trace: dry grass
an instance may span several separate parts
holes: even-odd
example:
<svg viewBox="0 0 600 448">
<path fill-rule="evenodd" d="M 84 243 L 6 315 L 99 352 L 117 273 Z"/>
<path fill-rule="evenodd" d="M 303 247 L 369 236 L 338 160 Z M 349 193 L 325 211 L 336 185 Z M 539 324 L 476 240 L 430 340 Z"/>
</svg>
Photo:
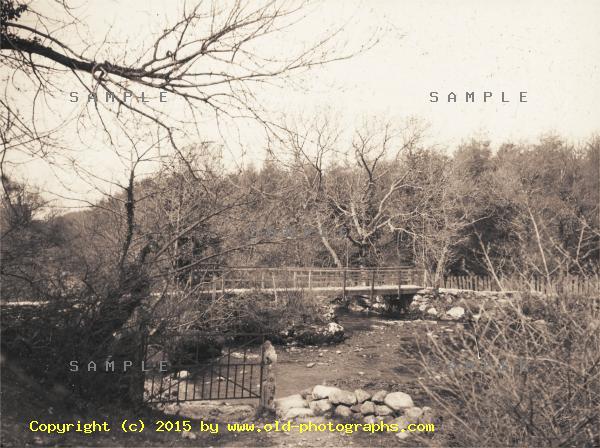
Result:
<svg viewBox="0 0 600 448">
<path fill-rule="evenodd" d="M 598 298 L 567 296 L 557 297 L 527 296 L 517 298 L 509 305 L 490 314 L 484 313 L 479 320 L 450 336 L 437 339 L 431 338 L 428 346 L 421 349 L 421 367 L 426 373 L 420 382 L 439 410 L 443 419 L 442 444 L 455 446 L 600 446 L 600 315 Z"/>
</svg>

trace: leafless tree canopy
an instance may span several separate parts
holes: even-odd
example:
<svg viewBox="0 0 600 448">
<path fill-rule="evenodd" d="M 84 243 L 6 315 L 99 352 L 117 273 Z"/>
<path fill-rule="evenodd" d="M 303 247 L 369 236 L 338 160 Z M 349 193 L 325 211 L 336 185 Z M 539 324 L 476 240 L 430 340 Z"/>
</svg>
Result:
<svg viewBox="0 0 600 448">
<path fill-rule="evenodd" d="M 184 5 L 176 20 L 150 32 L 151 39 L 141 42 L 119 42 L 109 33 L 96 36 L 79 17 L 77 6 L 68 1 L 57 1 L 42 11 L 36 10 L 37 4 L 27 5 L 11 0 L 2 2 L 2 23 L 0 39 L 0 56 L 3 66 L 4 91 L 1 98 L 5 148 L 26 147 L 36 155 L 47 155 L 51 147 L 61 146 L 53 137 L 61 125 L 43 127 L 37 116 L 53 97 L 65 97 L 77 86 L 87 96 L 82 102 L 94 98 L 75 119 L 79 130 L 93 126 L 103 126 L 108 140 L 112 140 L 117 120 L 123 133 L 129 128 L 154 125 L 165 135 L 172 146 L 179 152 L 181 144 L 178 139 L 187 127 L 206 119 L 237 118 L 257 119 L 268 126 L 255 92 L 266 84 L 278 84 L 289 75 L 337 60 L 350 57 L 375 43 L 375 38 L 358 48 L 346 49 L 338 36 L 342 29 L 324 30 L 309 44 L 292 44 L 283 51 L 271 51 L 273 39 L 285 39 L 286 32 L 301 23 L 314 5 L 304 0 L 268 0 L 256 2 L 228 1 L 201 1 Z M 167 98 L 178 101 L 178 110 L 167 110 L 159 100 L 161 93 Z M 26 90 L 31 107 L 19 108 L 12 102 Z M 152 102 L 139 101 L 141 94 L 154 98 Z M 123 97 L 123 92 L 130 92 L 138 101 Z"/>
</svg>

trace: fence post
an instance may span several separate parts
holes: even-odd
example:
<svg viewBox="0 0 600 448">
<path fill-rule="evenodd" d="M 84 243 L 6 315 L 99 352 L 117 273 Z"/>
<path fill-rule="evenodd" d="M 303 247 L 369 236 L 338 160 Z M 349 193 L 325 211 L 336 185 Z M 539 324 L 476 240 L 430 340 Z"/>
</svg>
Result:
<svg viewBox="0 0 600 448">
<path fill-rule="evenodd" d="M 308 276 L 308 289 L 311 290 L 312 290 L 312 281 L 311 283 L 312 277 L 312 269 L 309 269 Z"/>
<path fill-rule="evenodd" d="M 213 300 L 216 300 L 216 276 L 214 273 L 212 276 L 212 296 Z"/>
<path fill-rule="evenodd" d="M 273 290 L 275 301 L 276 305 L 278 303 L 278 299 L 276 287 L 275 276 L 273 272 L 272 271 L 271 276 L 272 276 Z"/>
<path fill-rule="evenodd" d="M 373 268 L 372 273 L 371 280 L 370 299 L 372 303 L 374 296 L 375 278 L 376 272 Z"/>
<path fill-rule="evenodd" d="M 346 292 L 347 274 L 347 268 L 344 268 L 343 273 L 343 283 L 342 298 L 345 299 L 346 297 Z"/>
<path fill-rule="evenodd" d="M 277 361 L 277 355 L 273 346 L 270 341 L 266 340 L 261 347 L 260 389 L 259 393 L 260 397 L 260 404 L 262 408 L 273 411 L 275 408 L 274 403 L 276 384 L 274 372 L 272 367 Z"/>
</svg>

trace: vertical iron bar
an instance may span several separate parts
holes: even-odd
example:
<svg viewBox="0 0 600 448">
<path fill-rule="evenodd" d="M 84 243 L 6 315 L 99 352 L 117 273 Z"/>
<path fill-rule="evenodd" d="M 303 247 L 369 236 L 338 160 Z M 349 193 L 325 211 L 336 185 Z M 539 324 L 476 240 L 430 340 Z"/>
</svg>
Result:
<svg viewBox="0 0 600 448">
<path fill-rule="evenodd" d="M 187 371 L 187 375 L 185 379 L 184 378 L 185 384 L 184 390 L 185 392 L 185 396 L 184 400 L 187 400 L 188 392 L 188 380 L 190 373 L 188 369 Z"/>
<path fill-rule="evenodd" d="M 214 368 L 215 367 L 211 365 L 210 371 L 209 390 L 209 400 L 213 399 L 212 398 L 213 380 Z"/>
<path fill-rule="evenodd" d="M 231 346 L 229 346 L 228 349 L 227 361 L 226 380 L 225 397 L 227 400 L 228 396 L 228 389 L 230 370 L 230 364 L 231 350 Z"/>
<path fill-rule="evenodd" d="M 196 398 L 196 386 L 197 380 L 196 382 L 196 377 L 194 377 L 193 386 L 192 392 L 193 392 L 192 400 L 195 400 Z"/>
<path fill-rule="evenodd" d="M 247 350 L 247 346 L 245 346 L 244 349 L 244 353 L 242 365 L 243 370 L 242 375 L 242 397 L 240 398 L 244 398 L 245 375 L 246 371 L 246 364 Z"/>
<path fill-rule="evenodd" d="M 217 391 L 217 399 L 220 399 L 221 381 L 222 383 L 221 378 L 223 378 L 222 373 L 222 366 L 219 362 L 218 365 L 218 369 L 217 384 L 218 382 Z"/>
<path fill-rule="evenodd" d="M 262 403 L 263 397 L 263 370 L 265 365 L 264 354 L 265 356 L 264 349 L 264 336 L 263 334 L 261 345 L 261 359 L 260 368 L 259 395 L 259 399 L 261 403 L 260 404 L 265 404 L 267 403 Z"/>
<path fill-rule="evenodd" d="M 234 400 L 236 398 L 237 384 L 237 378 L 238 366 L 236 363 L 234 366 L 234 389 L 233 396 Z"/>
</svg>

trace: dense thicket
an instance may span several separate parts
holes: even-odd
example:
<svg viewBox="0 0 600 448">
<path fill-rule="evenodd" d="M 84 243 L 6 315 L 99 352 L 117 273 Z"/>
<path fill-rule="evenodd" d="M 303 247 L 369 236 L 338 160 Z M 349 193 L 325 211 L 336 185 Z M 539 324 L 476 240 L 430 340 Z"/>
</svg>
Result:
<svg viewBox="0 0 600 448">
<path fill-rule="evenodd" d="M 195 166 L 203 176 L 191 175 L 186 167 L 168 163 L 156 176 L 132 184 L 130 223 L 127 217 L 129 204 L 126 193 L 102 201 L 90 210 L 59 216 L 47 212 L 47 206 L 36 192 L 6 178 L 2 206 L 2 285 L 4 298 L 49 296 L 84 287 L 97 291 L 115 283 L 123 268 L 133 269 L 143 254 L 157 255 L 143 268 L 152 274 L 152 286 L 192 284 L 216 266 L 355 266 L 413 264 L 427 269 L 433 274 L 517 274 L 526 277 L 597 273 L 600 259 L 599 190 L 600 143 L 598 137 L 575 147 L 555 137 L 545 138 L 533 145 L 505 144 L 493 152 L 488 142 L 474 140 L 461 146 L 452 154 L 416 146 L 390 157 L 350 157 L 322 166 L 297 160 L 291 163 L 273 161 L 234 173 L 223 171 L 218 160 L 204 158 Z M 130 245 L 123 258 L 123 244 Z"/>
</svg>

